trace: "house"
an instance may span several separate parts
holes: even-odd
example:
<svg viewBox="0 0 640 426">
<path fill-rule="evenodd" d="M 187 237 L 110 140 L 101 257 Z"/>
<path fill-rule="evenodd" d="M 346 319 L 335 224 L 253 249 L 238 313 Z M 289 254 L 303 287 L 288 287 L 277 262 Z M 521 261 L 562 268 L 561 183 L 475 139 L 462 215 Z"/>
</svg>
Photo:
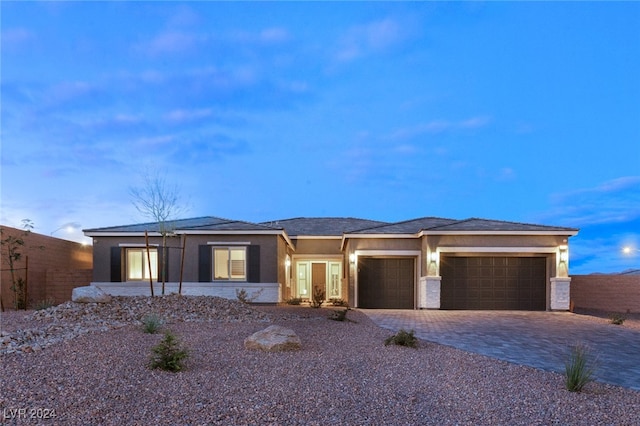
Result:
<svg viewBox="0 0 640 426">
<path fill-rule="evenodd" d="M 159 278 L 164 269 L 168 292 L 177 292 L 181 281 L 183 294 L 203 294 L 235 298 L 237 291 L 243 290 L 257 302 L 274 303 L 294 298 L 310 299 L 315 288 L 324 289 L 327 299 L 341 299 L 353 307 L 384 309 L 457 309 L 568 310 L 570 286 L 568 255 L 568 238 L 577 234 L 578 229 L 473 218 L 462 220 L 428 217 L 393 223 L 353 218 L 296 218 L 257 223 L 211 217 L 202 217 L 171 222 L 172 235 L 167 244 L 166 269 L 162 265 L 162 242 L 158 222 L 84 230 L 85 234 L 93 238 L 94 268 L 93 284 L 112 294 L 150 294 L 150 277 L 157 295 L 160 290 Z"/>
</svg>

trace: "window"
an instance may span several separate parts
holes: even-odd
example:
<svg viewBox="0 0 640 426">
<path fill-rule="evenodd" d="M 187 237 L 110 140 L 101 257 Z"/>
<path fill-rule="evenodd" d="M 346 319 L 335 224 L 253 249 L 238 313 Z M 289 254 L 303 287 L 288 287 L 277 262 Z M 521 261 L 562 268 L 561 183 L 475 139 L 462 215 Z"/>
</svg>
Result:
<svg viewBox="0 0 640 426">
<path fill-rule="evenodd" d="M 127 281 L 149 280 L 149 262 L 146 248 L 128 248 L 126 251 L 126 273 Z M 149 254 L 151 262 L 151 278 L 157 281 L 158 271 L 158 253 L 156 248 L 149 249 Z"/>
<path fill-rule="evenodd" d="M 246 281 L 246 247 L 217 247 L 213 249 L 213 272 L 214 280 L 229 280 Z"/>
</svg>

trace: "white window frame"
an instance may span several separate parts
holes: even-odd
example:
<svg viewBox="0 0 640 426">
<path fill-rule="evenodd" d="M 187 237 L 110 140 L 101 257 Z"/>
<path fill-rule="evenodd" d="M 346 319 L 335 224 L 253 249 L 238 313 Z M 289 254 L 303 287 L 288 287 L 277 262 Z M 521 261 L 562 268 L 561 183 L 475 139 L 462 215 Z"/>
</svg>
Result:
<svg viewBox="0 0 640 426">
<path fill-rule="evenodd" d="M 125 247 L 125 269 L 126 281 L 144 281 L 149 280 L 149 262 L 147 258 L 147 248 L 146 247 Z M 142 270 L 140 274 L 141 278 L 132 278 L 131 268 L 132 266 L 128 256 L 133 252 L 137 252 L 141 253 L 142 262 L 141 266 Z M 158 250 L 155 246 L 154 248 L 149 248 L 149 254 L 151 257 L 153 263 L 153 256 L 155 253 L 155 260 L 156 268 L 151 271 L 151 279 L 157 282 L 159 265 Z"/>
<path fill-rule="evenodd" d="M 247 246 L 238 247 L 240 246 L 214 246 L 212 250 L 212 281 L 219 282 L 230 281 L 247 282 L 247 266 Z M 218 278 L 216 272 L 216 251 L 226 251 L 227 253 L 227 277 Z M 236 274 L 232 274 L 233 268 L 232 262 L 233 260 L 231 255 L 232 251 L 243 251 L 243 275 Z"/>
</svg>

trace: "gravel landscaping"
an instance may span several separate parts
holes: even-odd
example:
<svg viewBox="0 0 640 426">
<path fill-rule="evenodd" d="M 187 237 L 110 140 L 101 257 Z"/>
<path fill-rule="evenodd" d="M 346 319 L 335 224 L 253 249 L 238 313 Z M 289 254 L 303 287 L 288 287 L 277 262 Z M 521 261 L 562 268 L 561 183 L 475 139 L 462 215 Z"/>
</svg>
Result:
<svg viewBox="0 0 640 426">
<path fill-rule="evenodd" d="M 438 425 L 596 425 L 636 425 L 640 416 L 640 392 L 600 383 L 589 383 L 581 394 L 565 391 L 562 375 L 497 360 L 420 340 L 418 349 L 383 345 L 390 332 L 374 325 L 362 312 L 349 311 L 347 323 L 328 320 L 331 308 L 314 309 L 304 306 L 251 306 L 219 298 L 169 296 L 153 298 L 116 298 L 107 305 L 66 303 L 43 311 L 2 313 L 0 345 L 0 424 L 131 425 L 165 424 L 170 425 L 234 424 L 313 425 L 433 424 Z M 171 330 L 190 351 L 182 372 L 172 373 L 147 368 L 151 350 L 162 338 L 163 334 L 145 334 L 139 319 L 152 312 L 165 318 L 164 330 Z M 293 329 L 303 342 L 301 351 L 267 352 L 244 349 L 244 338 L 273 324 Z"/>
</svg>

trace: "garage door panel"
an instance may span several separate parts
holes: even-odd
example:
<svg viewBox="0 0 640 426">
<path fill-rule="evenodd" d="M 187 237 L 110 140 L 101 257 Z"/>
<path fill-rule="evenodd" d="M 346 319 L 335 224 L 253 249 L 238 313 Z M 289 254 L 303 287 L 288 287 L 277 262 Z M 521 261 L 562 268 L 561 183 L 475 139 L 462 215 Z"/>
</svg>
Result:
<svg viewBox="0 0 640 426">
<path fill-rule="evenodd" d="M 507 257 L 446 257 L 442 257 L 441 268 L 442 281 L 441 290 L 441 308 L 446 309 L 499 309 L 544 310 L 546 297 L 546 259 L 542 257 L 529 257 L 525 258 Z"/>
<path fill-rule="evenodd" d="M 358 305 L 363 308 L 382 309 L 414 309 L 414 258 L 374 258 L 360 257 L 358 264 Z"/>
</svg>

